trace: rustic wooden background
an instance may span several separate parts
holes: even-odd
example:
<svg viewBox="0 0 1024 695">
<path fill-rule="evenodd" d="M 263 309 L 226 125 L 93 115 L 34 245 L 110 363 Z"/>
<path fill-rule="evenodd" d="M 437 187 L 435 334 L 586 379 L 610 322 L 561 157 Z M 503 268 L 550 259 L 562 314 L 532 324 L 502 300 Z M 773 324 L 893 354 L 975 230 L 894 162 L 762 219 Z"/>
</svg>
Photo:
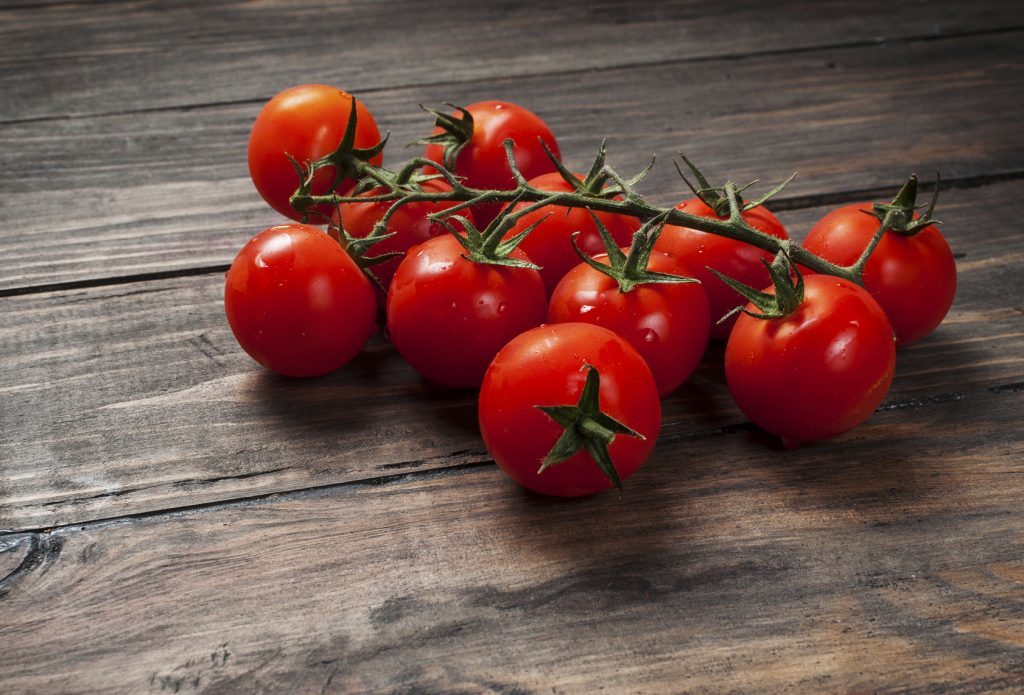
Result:
<svg viewBox="0 0 1024 695">
<path fill-rule="evenodd" d="M 1018 2 L 609 2 L 203 2 L 11 0 L 0 8 L 0 693 L 112 692 L 539 692 L 822 691 L 1024 692 L 1024 263 L 1020 202 L 1024 194 L 1024 10 Z M 622 494 L 562 503 L 523 493 L 490 463 L 475 426 L 474 393 L 426 385 L 378 338 L 358 360 L 334 375 L 305 382 L 261 371 L 236 345 L 222 316 L 222 272 L 248 236 L 277 221 L 248 181 L 244 154 L 248 129 L 262 102 L 287 85 L 315 80 L 357 92 L 398 144 L 413 140 L 430 126 L 415 104 L 502 98 L 526 104 L 553 125 L 569 164 L 584 167 L 601 137 L 623 171 L 662 159 L 644 191 L 663 204 L 684 196 L 667 160 L 682 147 L 718 177 L 780 179 L 797 169 L 801 175 L 773 205 L 798 239 L 831 205 L 891 193 L 911 171 L 946 178 L 939 216 L 959 260 L 961 290 L 946 323 L 929 339 L 900 353 L 893 392 L 869 423 L 832 442 L 786 452 L 745 422 L 725 390 L 717 346 L 691 381 L 665 401 L 665 428 L 653 459 Z"/>
</svg>

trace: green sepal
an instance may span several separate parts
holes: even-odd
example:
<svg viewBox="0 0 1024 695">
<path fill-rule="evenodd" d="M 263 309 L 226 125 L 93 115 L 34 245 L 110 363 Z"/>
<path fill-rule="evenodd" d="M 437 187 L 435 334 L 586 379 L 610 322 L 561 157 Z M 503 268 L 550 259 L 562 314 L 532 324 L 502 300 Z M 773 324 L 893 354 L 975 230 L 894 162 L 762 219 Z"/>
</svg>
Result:
<svg viewBox="0 0 1024 695">
<path fill-rule="evenodd" d="M 716 187 L 711 184 L 696 165 L 691 162 L 682 152 L 678 154 L 690 170 L 699 185 L 699 189 L 691 182 L 677 162 L 672 161 L 679 175 L 693 194 L 713 210 L 719 218 L 729 218 L 731 208 L 728 196 L 725 193 L 724 187 Z M 794 172 L 785 180 L 758 198 L 752 201 L 745 201 L 738 195 L 760 182 L 756 179 L 736 189 L 740 210 L 745 212 L 760 206 L 779 193 L 798 175 Z"/>
<path fill-rule="evenodd" d="M 513 250 L 539 225 L 550 215 L 545 215 L 511 238 L 507 239 L 502 238 L 519 217 L 509 214 L 519 200 L 518 196 L 506 206 L 502 211 L 483 231 L 479 230 L 471 220 L 458 214 L 451 214 L 444 218 L 437 218 L 438 222 L 445 226 L 467 253 L 463 254 L 464 258 L 476 263 L 492 265 L 540 270 L 540 266 L 529 261 L 509 257 Z M 447 220 L 451 218 L 458 220 L 466 233 L 461 235 Z"/>
<path fill-rule="evenodd" d="M 442 163 L 450 170 L 454 170 L 456 161 L 459 154 L 472 137 L 474 126 L 474 120 L 471 114 L 465 108 L 446 102 L 445 105 L 457 111 L 459 115 L 446 113 L 420 104 L 422 109 L 435 117 L 435 125 L 441 128 L 442 132 L 419 139 L 415 144 L 428 145 L 441 145 L 443 150 Z"/>
<path fill-rule="evenodd" d="M 695 278 L 651 271 L 647 269 L 655 244 L 663 229 L 666 213 L 646 221 L 640 229 L 634 233 L 628 254 L 623 253 L 604 225 L 593 211 L 589 211 L 598 231 L 608 257 L 608 264 L 601 263 L 592 258 L 580 249 L 577 243 L 578 232 L 573 233 L 571 241 L 577 254 L 584 263 L 615 280 L 623 293 L 631 291 L 638 285 L 656 283 L 671 283 L 676 284 L 700 282 Z"/>
<path fill-rule="evenodd" d="M 600 410 L 599 396 L 600 386 L 600 376 L 598 370 L 589 363 L 583 366 L 588 370 L 584 387 L 576 405 L 535 406 L 563 428 L 563 432 L 543 460 L 538 470 L 538 475 L 553 466 L 563 462 L 585 449 L 611 483 L 621 491 L 622 483 L 610 456 L 609 447 L 617 435 L 631 436 L 644 440 L 644 436 Z"/>
<path fill-rule="evenodd" d="M 755 306 L 760 313 L 751 312 L 743 306 L 735 307 L 716 322 L 721 324 L 735 314 L 741 312 L 758 319 L 773 319 L 782 318 L 796 311 L 803 302 L 804 296 L 804 279 L 798 268 L 792 264 L 786 252 L 780 250 L 771 263 L 762 259 L 769 273 L 775 290 L 774 294 L 758 290 L 727 276 L 712 268 L 708 267 L 711 272 Z"/>
<path fill-rule="evenodd" d="M 331 222 L 328 226 L 328 230 L 335 230 L 339 237 L 338 241 L 344 251 L 373 283 L 383 291 L 387 289 L 371 268 L 392 258 L 402 256 L 402 252 L 389 252 L 373 256 L 366 255 L 367 251 L 375 244 L 396 234 L 395 232 L 386 232 L 386 226 L 382 228 L 376 224 L 367 237 L 353 237 L 341 224 L 339 215 L 339 222 Z"/>
<path fill-rule="evenodd" d="M 864 212 L 886 225 L 886 230 L 905 236 L 913 236 L 929 225 L 943 224 L 932 217 L 938 199 L 941 180 L 941 176 L 936 171 L 936 182 L 930 202 L 925 206 L 919 206 L 924 208 L 924 212 L 917 219 L 913 217 L 915 210 L 920 208 L 916 205 L 918 186 L 918 177 L 913 173 L 900 189 L 894 199 L 888 204 L 874 203 L 871 211 Z"/>
</svg>

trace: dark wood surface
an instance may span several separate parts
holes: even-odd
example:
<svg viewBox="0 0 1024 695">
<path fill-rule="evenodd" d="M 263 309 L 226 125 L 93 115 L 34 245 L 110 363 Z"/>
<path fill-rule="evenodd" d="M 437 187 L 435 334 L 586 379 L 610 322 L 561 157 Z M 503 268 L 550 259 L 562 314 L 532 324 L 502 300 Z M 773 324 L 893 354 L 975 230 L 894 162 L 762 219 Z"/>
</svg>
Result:
<svg viewBox="0 0 1024 695">
<path fill-rule="evenodd" d="M 1024 12 L 1017 3 L 596 3 L 24 2 L 0 7 L 0 390 L 0 693 L 49 692 L 1015 692 L 1024 689 L 1024 442 L 1019 423 L 1024 387 L 1024 230 L 1015 207 L 1024 194 Z M 250 188 L 243 155 L 248 128 L 262 100 L 291 82 L 330 81 L 359 92 L 397 144 L 413 140 L 429 125 L 415 104 L 500 97 L 528 105 L 552 123 L 570 165 L 583 167 L 602 136 L 622 169 L 640 168 L 655 151 L 661 160 L 643 191 L 664 204 L 684 195 L 667 161 L 683 148 L 721 177 L 775 179 L 802 172 L 774 206 L 797 239 L 835 203 L 889 194 L 911 170 L 947 178 L 939 215 L 958 258 L 961 289 L 948 319 L 932 337 L 899 353 L 894 389 L 869 423 L 831 442 L 786 452 L 744 420 L 723 384 L 720 347 L 713 347 L 693 379 L 664 402 L 665 422 L 655 455 L 623 493 L 564 503 L 525 494 L 494 469 L 475 427 L 475 393 L 442 389 L 420 380 L 380 337 L 350 366 L 329 377 L 301 382 L 268 375 L 238 349 L 222 317 L 222 270 L 247 237 L 276 220 Z"/>
</svg>

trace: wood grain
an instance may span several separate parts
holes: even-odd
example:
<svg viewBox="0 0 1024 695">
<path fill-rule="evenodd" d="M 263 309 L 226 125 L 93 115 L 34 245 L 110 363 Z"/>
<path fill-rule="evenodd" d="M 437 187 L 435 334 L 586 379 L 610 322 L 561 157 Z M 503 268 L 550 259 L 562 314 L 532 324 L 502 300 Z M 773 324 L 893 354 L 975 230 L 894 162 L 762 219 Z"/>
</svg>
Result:
<svg viewBox="0 0 1024 695">
<path fill-rule="evenodd" d="M 329 377 L 302 381 L 273 376 L 255 365 L 234 342 L 223 317 L 221 276 L 212 275 L 1 299 L 0 352 L 5 356 L 0 373 L 0 462 L 0 529 L 21 530 L 326 484 L 488 460 L 476 429 L 475 392 L 443 389 L 424 382 L 381 340 L 350 365 Z M 1020 298 L 1024 285 L 1019 270 L 1024 253 L 1024 234 L 1004 201 L 1024 195 L 1024 182 L 1010 182 L 979 189 L 950 191 L 940 206 L 947 233 L 960 258 L 960 291 L 947 322 L 929 339 L 900 353 L 897 378 L 887 408 L 913 407 L 969 390 L 1024 382 L 1024 336 Z M 744 423 L 725 389 L 721 372 L 721 347 L 715 347 L 695 376 L 665 403 L 664 435 L 693 439 L 716 438 Z M 794 229 L 805 228 L 826 211 L 817 208 L 788 212 L 782 218 Z"/>
<path fill-rule="evenodd" d="M 864 188 L 892 187 L 915 169 L 924 176 L 937 169 L 951 179 L 1024 173 L 1024 128 L 1020 128 L 1019 85 L 1024 77 L 1017 34 L 817 51 L 749 60 L 711 60 L 685 68 L 672 64 L 601 70 L 584 78 L 575 74 L 426 85 L 376 91 L 365 98 L 398 146 L 424 134 L 427 121 L 414 105 L 449 100 L 466 103 L 497 96 L 525 103 L 550 121 L 569 163 L 576 168 L 586 167 L 601 137 L 609 136 L 610 160 L 624 171 L 640 170 L 655 152 L 663 159 L 643 188 L 655 199 L 667 204 L 684 196 L 684 189 L 667 161 L 681 147 L 718 178 L 780 180 L 796 169 L 801 173 L 786 194 L 800 198 Z M 0 125 L 0 251 L 5 259 L 0 290 L 227 264 L 250 235 L 280 220 L 259 198 L 248 179 L 244 155 L 249 127 L 259 106 L 248 104 L 127 115 Z M 393 160 L 410 154 L 396 146 Z"/>
<path fill-rule="evenodd" d="M 613 494 L 567 503 L 526 495 L 492 467 L 411 476 L 383 485 L 357 484 L 204 510 L 95 524 L 3 539 L 20 560 L 19 569 L 0 583 L 0 681 L 8 692 L 452 692 L 467 693 L 614 692 L 1014 692 L 1024 688 L 1024 518 L 1019 501 L 1019 469 L 1024 450 L 1017 426 L 1024 391 L 972 392 L 928 407 L 880 413 L 852 437 L 787 452 L 746 431 L 707 441 L 667 440 L 620 498 Z"/>
<path fill-rule="evenodd" d="M 613 67 L 792 51 L 836 44 L 854 45 L 1024 27 L 1024 12 L 1014 3 L 995 3 L 985 12 L 952 0 L 928 3 L 843 0 L 824 4 L 790 0 L 767 5 L 749 0 L 717 6 L 695 1 L 650 3 L 566 1 L 555 3 L 525 2 L 386 2 L 216 2 L 193 0 L 171 3 L 149 2 L 61 3 L 32 8 L 22 0 L 0 14 L 0 121 L 41 119 L 267 99 L 284 86 L 313 81 L 343 84 L 360 91 L 402 86 L 528 76 L 556 72 L 591 72 Z"/>
</svg>

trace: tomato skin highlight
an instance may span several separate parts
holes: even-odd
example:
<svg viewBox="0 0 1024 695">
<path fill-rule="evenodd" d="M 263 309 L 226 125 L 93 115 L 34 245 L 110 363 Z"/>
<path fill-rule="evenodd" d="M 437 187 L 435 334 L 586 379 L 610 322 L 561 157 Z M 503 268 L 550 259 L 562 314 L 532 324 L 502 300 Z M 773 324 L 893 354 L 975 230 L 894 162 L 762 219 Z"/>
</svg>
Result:
<svg viewBox="0 0 1024 695">
<path fill-rule="evenodd" d="M 644 360 L 627 342 L 607 329 L 584 323 L 547 324 L 525 332 L 513 339 L 497 354 L 486 373 L 479 396 L 479 422 L 485 444 L 500 468 L 523 487 L 546 495 L 572 497 L 594 494 L 608 489 L 612 484 L 585 450 L 539 474 L 536 470 L 564 430 L 535 405 L 569 405 L 577 403 L 587 376 L 585 365 L 593 365 L 600 374 L 600 403 L 602 411 L 644 436 L 644 440 L 625 435 L 616 436 L 609 449 L 616 470 L 623 481 L 645 464 L 654 447 L 660 428 L 661 406 L 654 380 Z"/>
<path fill-rule="evenodd" d="M 895 331 L 898 346 L 909 345 L 927 336 L 942 322 L 954 300 L 957 282 L 956 263 L 948 243 L 935 225 L 928 225 L 912 236 L 886 231 L 863 269 L 863 286 L 883 308 Z M 872 210 L 872 203 L 860 203 L 842 207 L 829 213 L 814 225 L 803 243 L 804 248 L 838 265 L 850 265 L 857 260 L 879 227 L 879 221 L 863 212 Z"/>
<path fill-rule="evenodd" d="M 430 240 L 410 249 L 396 271 L 387 296 L 388 331 L 399 352 L 420 374 L 433 381 L 452 387 L 478 387 L 494 354 L 516 335 L 543 322 L 546 311 L 546 299 L 540 274 L 534 269 L 475 263 L 462 257 L 466 250 L 450 233 Z M 517 249 L 509 255 L 513 259 L 526 260 L 526 255 Z"/>
<path fill-rule="evenodd" d="M 324 232 L 314 227 L 294 223 L 271 227 L 252 238 L 239 253 L 227 272 L 224 299 L 228 322 L 241 347 L 258 362 L 267 368 L 289 376 L 304 377 L 322 375 L 335 370 L 355 357 L 375 330 L 376 303 L 371 282 L 339 245 Z"/>
<path fill-rule="evenodd" d="M 300 184 L 299 176 L 286 155 L 290 155 L 301 164 L 316 160 L 334 151 L 340 143 L 352 111 L 352 97 L 347 92 L 327 85 L 307 84 L 292 87 L 282 91 L 265 104 L 253 124 L 248 145 L 248 161 L 251 178 L 261 196 L 280 214 L 301 221 L 302 215 L 290 206 L 289 199 Z M 370 111 L 356 99 L 357 126 L 354 147 L 369 148 L 381 141 L 379 131 Z M 326 195 L 334 176 L 334 167 L 326 167 L 316 172 L 312 189 L 314 195 Z M 356 185 L 353 179 L 344 179 L 334 190 L 341 195 Z M 315 209 L 325 216 L 331 215 L 332 207 L 324 205 Z M 378 166 L 383 162 L 383 155 L 379 154 L 369 161 Z"/>
<path fill-rule="evenodd" d="M 657 283 L 639 285 L 624 294 L 615 280 L 581 262 L 559 282 L 549 302 L 548 319 L 551 323 L 584 322 L 608 328 L 628 341 L 646 361 L 655 379 L 660 395 L 666 395 L 683 383 L 697 367 L 707 347 L 710 332 L 709 307 L 705 292 L 698 283 L 677 284 Z M 648 263 L 648 271 L 686 276 L 693 275 L 676 257 L 654 251 Z M 607 254 L 594 257 L 598 262 L 607 263 Z"/>
<path fill-rule="evenodd" d="M 395 235 L 373 245 L 366 254 L 370 257 L 395 252 L 405 253 L 409 248 L 450 231 L 441 223 L 428 219 L 428 215 L 445 210 L 456 205 L 456 201 L 434 202 L 422 201 L 409 203 L 399 207 L 389 220 L 387 232 Z M 383 217 L 394 201 L 340 203 L 341 221 L 345 230 L 354 237 L 362 238 L 368 236 L 377 222 Z M 402 257 L 396 257 L 369 267 L 385 288 L 389 285 Z M 427 193 L 450 192 L 452 187 L 445 180 L 429 180 L 421 184 L 421 188 Z M 358 197 L 373 197 L 388 192 L 384 187 L 378 187 L 362 193 Z M 457 213 L 473 222 L 472 210 L 464 209 Z M 451 223 L 459 229 L 458 221 L 453 219 Z M 337 211 L 331 218 L 337 223 Z"/>
<path fill-rule="evenodd" d="M 794 313 L 779 319 L 758 319 L 745 314 L 739 316 L 726 346 L 725 367 L 728 386 L 739 408 L 758 426 L 781 437 L 788 446 L 830 438 L 852 429 L 870 416 L 886 396 L 894 376 L 895 347 L 892 329 L 882 309 L 864 289 L 844 279 L 823 275 L 805 276 L 805 299 Z M 774 287 L 763 290 L 774 295 Z"/>
<path fill-rule="evenodd" d="M 523 231 L 535 223 L 539 223 L 518 246 L 540 267 L 549 296 L 561 279 L 579 263 L 580 259 L 572 245 L 572 234 L 578 231 L 577 244 L 583 252 L 592 257 L 605 251 L 597 226 L 587 209 L 548 205 L 522 216 L 506 234 L 507 239 Z M 638 222 L 630 216 L 594 211 L 594 215 L 598 217 L 618 246 L 629 246 L 632 234 L 638 229 Z M 531 179 L 529 183 L 540 190 L 555 192 L 569 192 L 574 189 L 557 171 Z M 518 211 L 528 207 L 531 203 L 518 203 L 512 210 Z"/>
<path fill-rule="evenodd" d="M 676 225 L 666 225 L 654 249 L 676 256 L 692 271 L 694 277 L 700 280 L 709 300 L 711 338 L 718 340 L 726 340 L 736 320 L 735 316 L 720 324 L 716 323 L 734 307 L 746 305 L 746 300 L 707 269 L 712 268 L 751 287 L 762 287 L 771 283 L 770 277 L 761 260 L 772 262 L 773 254 L 742 242 Z M 743 219 L 755 229 L 781 239 L 789 239 L 788 234 L 781 222 L 769 211 L 763 207 L 757 207 L 743 213 Z M 720 219 L 710 207 L 698 198 L 691 198 L 677 205 L 676 210 L 711 219 Z"/>
<path fill-rule="evenodd" d="M 517 166 L 527 181 L 555 169 L 539 141 L 543 141 L 555 156 L 560 158 L 560 152 L 554 135 L 545 122 L 535 114 L 521 106 L 507 101 L 492 100 L 475 103 L 464 108 L 472 115 L 474 123 L 472 136 L 458 154 L 453 173 L 463 177 L 464 183 L 471 188 L 509 190 L 516 187 L 504 148 L 504 140 L 511 139 L 515 142 L 514 155 Z M 503 207 L 501 203 L 488 203 L 473 207 L 478 223 L 482 227 L 490 223 Z M 425 146 L 424 157 L 439 163 L 444 162 L 444 148 L 437 143 Z M 444 129 L 436 127 L 432 134 L 440 134 Z"/>
</svg>

